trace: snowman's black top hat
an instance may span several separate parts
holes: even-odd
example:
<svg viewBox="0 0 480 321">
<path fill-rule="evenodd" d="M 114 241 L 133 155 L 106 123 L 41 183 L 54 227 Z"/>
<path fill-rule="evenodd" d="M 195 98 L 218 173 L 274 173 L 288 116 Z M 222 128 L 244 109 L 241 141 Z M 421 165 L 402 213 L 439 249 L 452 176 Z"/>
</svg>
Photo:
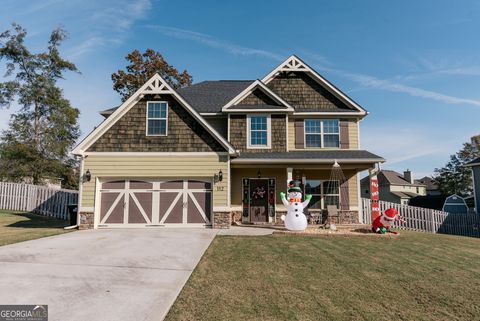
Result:
<svg viewBox="0 0 480 321">
<path fill-rule="evenodd" d="M 288 193 L 293 192 L 302 192 L 300 185 L 301 182 L 297 180 L 293 181 L 293 180 L 289 182 L 288 187 L 289 187 L 287 191 Z"/>
</svg>

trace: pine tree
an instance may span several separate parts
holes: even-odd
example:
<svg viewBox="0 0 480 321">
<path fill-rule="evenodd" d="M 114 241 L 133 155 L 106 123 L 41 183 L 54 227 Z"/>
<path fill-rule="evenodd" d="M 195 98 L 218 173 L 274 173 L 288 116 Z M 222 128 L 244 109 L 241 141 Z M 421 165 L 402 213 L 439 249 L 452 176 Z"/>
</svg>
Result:
<svg viewBox="0 0 480 321">
<path fill-rule="evenodd" d="M 480 156 L 480 135 L 472 137 L 470 143 L 465 143 L 462 149 L 455 154 L 450 156 L 450 160 L 444 167 L 435 169 L 435 173 L 434 180 L 438 185 L 441 192 L 446 195 L 456 194 L 462 196 L 467 196 L 472 194 L 473 190 L 472 177 L 470 168 L 464 166 L 464 165 Z"/>
<path fill-rule="evenodd" d="M 53 30 L 49 39 L 47 51 L 38 53 L 31 53 L 25 44 L 26 30 L 17 24 L 13 24 L 11 29 L 0 34 L 0 60 L 6 61 L 6 75 L 7 81 L 0 83 L 0 106 L 9 108 L 14 101 L 20 106 L 20 110 L 11 116 L 8 129 L 2 132 L 0 152 L 0 178 L 16 181 L 31 179 L 34 184 L 41 184 L 44 177 L 71 177 L 71 172 L 75 170 L 76 162 L 69 157 L 69 153 L 80 133 L 77 122 L 79 110 L 71 106 L 69 101 L 63 97 L 63 92 L 57 85 L 57 80 L 62 79 L 65 71 L 78 71 L 75 65 L 61 57 L 59 51 L 59 46 L 66 37 L 66 32 L 60 28 Z M 74 187 L 75 183 L 69 182 L 70 187 Z"/>
</svg>

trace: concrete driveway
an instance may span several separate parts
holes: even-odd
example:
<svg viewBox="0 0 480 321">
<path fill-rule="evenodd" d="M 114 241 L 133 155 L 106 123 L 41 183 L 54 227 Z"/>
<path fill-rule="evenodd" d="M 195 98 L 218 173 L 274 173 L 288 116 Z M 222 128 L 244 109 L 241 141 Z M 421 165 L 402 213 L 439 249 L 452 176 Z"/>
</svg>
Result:
<svg viewBox="0 0 480 321">
<path fill-rule="evenodd" d="M 171 306 L 205 251 L 215 236 L 217 230 L 188 228 L 178 229 L 148 229 L 96 230 L 81 231 L 0 247 L 0 304 L 48 304 L 49 312 L 49 320 L 78 321 L 162 320 Z"/>
</svg>

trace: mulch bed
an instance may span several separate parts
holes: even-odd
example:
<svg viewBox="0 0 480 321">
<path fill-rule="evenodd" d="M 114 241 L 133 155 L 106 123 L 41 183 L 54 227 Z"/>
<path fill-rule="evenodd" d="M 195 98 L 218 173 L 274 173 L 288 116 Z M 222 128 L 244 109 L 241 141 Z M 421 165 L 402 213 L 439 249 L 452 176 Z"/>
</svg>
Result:
<svg viewBox="0 0 480 321">
<path fill-rule="evenodd" d="M 349 236 L 372 237 L 380 237 L 395 238 L 401 235 L 396 231 L 398 234 L 391 233 L 381 234 L 373 233 L 369 228 L 365 227 L 360 228 L 356 227 L 353 228 L 337 227 L 337 230 L 327 229 L 319 227 L 309 227 L 304 231 L 289 231 L 284 228 L 274 231 L 273 235 L 287 235 L 310 236 Z"/>
</svg>

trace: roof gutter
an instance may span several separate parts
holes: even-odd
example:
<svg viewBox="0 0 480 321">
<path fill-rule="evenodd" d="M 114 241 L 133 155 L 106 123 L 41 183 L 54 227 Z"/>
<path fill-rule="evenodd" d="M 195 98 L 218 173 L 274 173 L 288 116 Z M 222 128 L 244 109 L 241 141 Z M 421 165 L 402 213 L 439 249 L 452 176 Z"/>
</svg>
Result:
<svg viewBox="0 0 480 321">
<path fill-rule="evenodd" d="M 239 159 L 232 159 L 231 162 L 233 164 L 247 164 L 251 163 L 272 164 L 289 164 L 294 163 L 307 164 L 311 163 L 316 164 L 333 164 L 335 160 L 331 159 L 279 159 L 249 158 Z M 385 159 L 381 158 L 371 158 L 369 159 L 336 159 L 338 163 L 348 164 L 363 163 L 372 163 L 385 162 Z"/>
</svg>

